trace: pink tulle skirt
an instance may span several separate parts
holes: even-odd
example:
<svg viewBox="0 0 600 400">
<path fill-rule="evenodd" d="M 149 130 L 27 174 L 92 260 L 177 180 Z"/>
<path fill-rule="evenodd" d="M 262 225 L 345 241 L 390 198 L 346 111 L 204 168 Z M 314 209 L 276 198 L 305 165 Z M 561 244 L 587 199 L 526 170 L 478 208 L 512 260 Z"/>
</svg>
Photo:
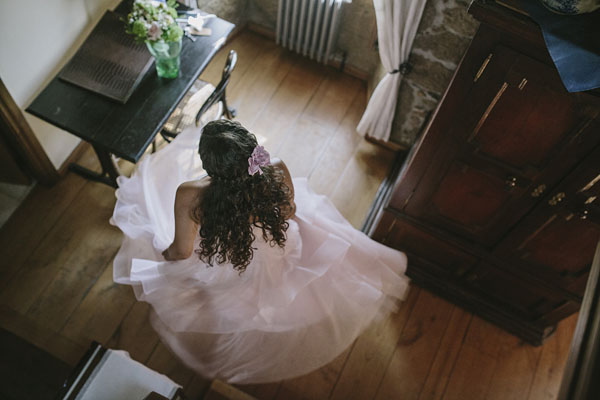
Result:
<svg viewBox="0 0 600 400">
<path fill-rule="evenodd" d="M 328 363 L 347 348 L 374 319 L 385 317 L 407 293 L 409 280 L 405 277 L 406 259 L 404 254 L 379 244 L 351 226 L 328 199 L 311 191 L 305 179 L 294 179 L 296 216 L 290 220 L 285 248 L 272 247 L 262 239 L 262 231 L 255 232 L 254 257 L 244 273 L 240 275 L 228 264 L 209 267 L 194 255 L 185 261 L 166 262 L 160 253 L 169 246 L 174 236 L 173 208 L 176 188 L 182 182 L 199 178 L 203 173 L 197 150 L 200 130 L 193 128 L 183 132 L 170 144 L 156 153 L 144 158 L 131 178 L 120 177 L 117 201 L 111 222 L 124 232 L 124 240 L 114 262 L 114 279 L 116 283 L 131 285 L 138 300 L 151 303 L 151 323 L 165 344 L 188 366 L 202 376 L 237 383 L 255 383 L 275 381 L 303 375 Z"/>
</svg>

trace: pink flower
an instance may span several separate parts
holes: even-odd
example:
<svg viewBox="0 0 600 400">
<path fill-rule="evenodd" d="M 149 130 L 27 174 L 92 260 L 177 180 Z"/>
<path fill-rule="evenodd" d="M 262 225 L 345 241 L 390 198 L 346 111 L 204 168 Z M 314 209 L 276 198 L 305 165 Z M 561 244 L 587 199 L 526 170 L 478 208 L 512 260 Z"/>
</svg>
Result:
<svg viewBox="0 0 600 400">
<path fill-rule="evenodd" d="M 270 164 L 270 157 L 269 153 L 265 150 L 263 146 L 256 146 L 253 151 L 250 158 L 248 160 L 249 165 L 248 170 L 249 175 L 253 176 L 258 171 L 261 176 L 263 173 L 261 166 L 266 166 Z"/>
<path fill-rule="evenodd" d="M 162 34 L 162 30 L 159 25 L 155 20 L 150 26 L 148 30 L 148 38 L 153 41 L 159 39 Z"/>
</svg>

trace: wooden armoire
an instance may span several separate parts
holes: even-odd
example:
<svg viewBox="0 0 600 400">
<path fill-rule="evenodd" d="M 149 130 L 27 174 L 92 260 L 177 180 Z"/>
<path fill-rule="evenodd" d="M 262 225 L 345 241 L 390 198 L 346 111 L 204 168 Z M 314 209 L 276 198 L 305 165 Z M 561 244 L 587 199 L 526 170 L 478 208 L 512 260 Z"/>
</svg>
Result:
<svg viewBox="0 0 600 400">
<path fill-rule="evenodd" d="M 539 344 L 554 331 L 556 323 L 579 309 L 594 251 L 600 237 L 600 91 L 567 93 L 546 48 L 540 29 L 529 17 L 492 1 L 474 1 L 469 11 L 481 24 L 438 107 L 417 143 L 380 189 L 365 229 L 374 239 L 408 253 L 408 273 L 414 282 L 470 310 L 534 344 Z"/>
</svg>

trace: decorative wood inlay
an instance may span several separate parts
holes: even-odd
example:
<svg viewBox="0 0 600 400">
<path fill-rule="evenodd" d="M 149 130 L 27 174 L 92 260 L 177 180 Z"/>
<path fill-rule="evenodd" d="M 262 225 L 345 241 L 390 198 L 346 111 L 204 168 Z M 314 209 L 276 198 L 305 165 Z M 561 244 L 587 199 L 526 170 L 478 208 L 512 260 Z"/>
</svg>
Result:
<svg viewBox="0 0 600 400">
<path fill-rule="evenodd" d="M 591 180 L 588 184 L 578 191 L 581 192 L 586 191 L 590 189 L 599 181 L 600 181 L 600 174 L 598 174 L 595 178 Z"/>
<path fill-rule="evenodd" d="M 474 82 L 477 82 L 485 70 L 491 59 L 493 55 L 491 52 L 486 58 L 479 69 L 475 77 L 474 78 Z"/>
<path fill-rule="evenodd" d="M 491 102 L 488 106 L 468 140 L 468 141 L 472 141 L 478 133 L 484 123 L 491 112 L 507 88 L 509 83 L 504 82 Z"/>
</svg>

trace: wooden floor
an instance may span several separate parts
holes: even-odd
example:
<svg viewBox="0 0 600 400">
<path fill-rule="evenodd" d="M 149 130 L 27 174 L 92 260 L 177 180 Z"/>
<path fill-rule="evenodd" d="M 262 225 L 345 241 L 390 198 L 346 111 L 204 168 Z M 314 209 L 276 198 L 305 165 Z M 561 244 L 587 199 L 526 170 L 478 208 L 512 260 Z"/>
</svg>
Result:
<svg viewBox="0 0 600 400">
<path fill-rule="evenodd" d="M 0 327 L 14 333 L 71 365 L 75 364 L 93 339 L 107 346 L 128 350 L 133 358 L 167 375 L 184 386 L 191 399 L 199 398 L 210 384 L 180 364 L 160 342 L 147 321 L 148 306 L 135 300 L 130 287 L 112 283 L 112 260 L 120 245 L 122 234 L 108 223 L 115 202 L 113 189 L 69 174 L 52 188 L 36 187 L 0 232 Z M 346 351 L 330 364 L 304 377 L 274 384 L 241 386 L 259 399 L 379 399 L 519 399 L 555 399 L 575 323 L 575 316 L 565 320 L 543 347 L 532 347 L 490 324 L 418 287 L 413 287 L 398 313 L 369 329 Z M 393 158 L 392 152 L 367 143 L 354 133 L 366 102 L 366 88 L 363 82 L 289 53 L 251 32 L 243 32 L 221 52 L 203 75 L 203 79 L 217 83 L 228 48 L 236 49 L 239 59 L 228 93 L 231 105 L 239 111 L 237 119 L 258 135 L 260 141 L 275 155 L 285 160 L 294 176 L 308 176 L 312 189 L 329 196 L 354 226 L 359 227 Z M 92 152 L 86 152 L 80 163 L 97 168 Z"/>
</svg>

